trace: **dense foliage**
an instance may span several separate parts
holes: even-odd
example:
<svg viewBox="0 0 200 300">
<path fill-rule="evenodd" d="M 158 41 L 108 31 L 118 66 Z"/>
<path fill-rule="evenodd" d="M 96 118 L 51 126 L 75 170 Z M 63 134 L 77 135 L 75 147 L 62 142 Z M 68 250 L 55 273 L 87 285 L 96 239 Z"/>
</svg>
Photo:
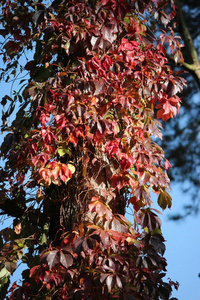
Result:
<svg viewBox="0 0 200 300">
<path fill-rule="evenodd" d="M 165 56 L 168 46 L 176 62 L 183 61 L 179 41 L 169 23 L 176 13 L 173 1 L 171 11 L 165 10 L 165 1 L 128 1 L 124 0 L 80 1 L 53 1 L 49 7 L 45 2 L 17 1 L 1 1 L 2 12 L 0 33 L 4 39 L 1 53 L 5 65 L 1 72 L 1 79 L 16 75 L 18 71 L 27 70 L 30 79 L 21 79 L 22 88 L 10 95 L 5 95 L 0 103 L 4 106 L 2 131 L 7 132 L 1 147 L 1 156 L 6 164 L 0 171 L 1 184 L 0 207 L 3 214 L 14 217 L 13 228 L 6 228 L 1 231 L 1 265 L 0 276 L 1 300 L 7 295 L 7 299 L 170 299 L 172 288 L 176 283 L 163 281 L 166 271 L 165 248 L 158 211 L 152 208 L 150 191 L 156 194 L 161 208 L 171 207 L 171 198 L 167 191 L 170 183 L 167 173 L 170 164 L 155 140 L 162 138 L 160 118 L 165 121 L 177 115 L 181 100 L 177 94 L 182 91 L 185 81 L 172 71 Z M 20 258 L 27 265 L 21 286 L 15 282 L 8 293 L 9 277 L 15 270 L 17 262 Z M 151 27 L 151 20 L 161 21 L 171 32 L 163 31 L 158 39 L 154 36 Z M 133 208 L 133 225 L 124 216 L 128 204 Z M 9 118 L 14 110 L 16 104 L 19 108 L 15 118 L 9 125 Z M 28 49 L 35 54 L 31 60 L 27 54 Z M 26 62 L 19 60 L 23 57 L 27 58 Z"/>
</svg>

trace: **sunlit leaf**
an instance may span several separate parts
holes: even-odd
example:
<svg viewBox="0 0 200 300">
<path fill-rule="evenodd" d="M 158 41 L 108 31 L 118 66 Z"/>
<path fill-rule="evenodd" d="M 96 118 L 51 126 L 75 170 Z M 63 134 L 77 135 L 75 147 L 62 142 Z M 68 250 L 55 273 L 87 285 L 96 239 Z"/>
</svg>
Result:
<svg viewBox="0 0 200 300">
<path fill-rule="evenodd" d="M 61 251 L 60 252 L 60 262 L 65 268 L 69 268 L 73 263 L 73 259 L 71 255 L 68 253 Z"/>
<path fill-rule="evenodd" d="M 49 252 L 49 255 L 48 253 L 46 260 L 47 258 L 47 262 L 50 269 L 51 269 L 57 265 L 59 263 L 60 259 L 60 254 L 59 250 L 53 250 Z"/>
</svg>

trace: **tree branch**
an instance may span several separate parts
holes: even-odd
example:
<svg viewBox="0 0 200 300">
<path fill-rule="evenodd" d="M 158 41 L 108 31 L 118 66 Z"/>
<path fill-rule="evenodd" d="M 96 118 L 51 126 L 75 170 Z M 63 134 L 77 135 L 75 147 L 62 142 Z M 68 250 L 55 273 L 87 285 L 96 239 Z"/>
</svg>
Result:
<svg viewBox="0 0 200 300">
<path fill-rule="evenodd" d="M 199 87 L 200 87 L 200 63 L 198 58 L 198 54 L 196 49 L 194 46 L 193 40 L 187 26 L 182 10 L 179 0 L 176 0 L 177 10 L 177 18 L 180 29 L 180 32 L 181 34 L 187 50 L 188 56 L 189 54 L 191 61 L 194 63 L 190 63 L 184 62 L 182 65 L 183 67 L 191 73 L 192 73 Z M 173 57 L 169 56 L 168 57 L 169 59 L 174 61 Z"/>
</svg>

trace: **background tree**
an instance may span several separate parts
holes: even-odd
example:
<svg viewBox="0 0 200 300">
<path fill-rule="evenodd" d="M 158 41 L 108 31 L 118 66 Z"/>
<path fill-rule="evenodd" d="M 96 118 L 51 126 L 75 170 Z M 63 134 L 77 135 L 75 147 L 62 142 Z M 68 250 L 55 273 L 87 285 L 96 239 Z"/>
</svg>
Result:
<svg viewBox="0 0 200 300">
<path fill-rule="evenodd" d="M 162 209 L 171 206 L 171 198 L 168 193 L 169 183 L 167 171 L 171 165 L 154 139 L 162 137 L 160 119 L 166 121 L 177 114 L 180 106 L 180 98 L 176 95 L 183 90 L 185 80 L 172 72 L 166 58 L 165 46 L 168 42 L 176 61 L 182 60 L 179 41 L 171 30 L 171 35 L 164 31 L 157 41 L 146 29 L 152 19 L 161 20 L 166 27 L 174 16 L 174 4 L 169 14 L 164 10 L 166 2 L 113 0 L 91 1 L 53 1 L 49 7 L 44 2 L 22 1 L 2 1 L 1 34 L 4 38 L 1 50 L 5 66 L 1 73 L 1 79 L 7 79 L 25 69 L 29 75 L 29 80 L 22 79 L 20 83 L 25 85 L 11 96 L 5 95 L 1 102 L 5 109 L 2 116 L 2 131 L 7 133 L 1 146 L 1 155 L 6 165 L 0 169 L 1 189 L 0 207 L 3 214 L 14 218 L 13 229 L 6 228 L 1 231 L 1 263 L 0 278 L 1 298 L 17 299 L 170 299 L 172 286 L 177 287 L 177 283 L 163 281 L 167 265 L 164 256 L 165 248 L 158 211 L 152 208 L 150 190 L 158 195 L 158 203 Z M 27 270 L 23 271 L 23 283 L 19 287 L 15 281 L 8 293 L 9 275 L 14 272 L 18 259 L 27 264 Z M 126 208 L 130 204 L 133 210 L 133 226 L 124 216 Z M 9 119 L 16 105 L 20 105 L 15 118 L 9 125 Z M 33 59 L 28 59 L 27 50 L 34 51 Z"/>
<path fill-rule="evenodd" d="M 170 121 L 166 124 L 162 146 L 166 150 L 166 155 L 172 164 L 173 169 L 172 178 L 182 183 L 182 185 L 191 195 L 192 199 L 192 203 L 185 206 L 182 214 L 174 215 L 174 219 L 178 219 L 189 214 L 198 213 L 199 211 L 200 197 L 199 193 L 200 181 L 199 165 L 200 167 L 199 136 L 199 123 L 200 95 L 199 91 L 200 85 L 200 74 L 199 51 L 199 31 L 200 5 L 199 1 L 192 1 L 176 0 L 177 8 L 177 15 L 175 19 L 176 23 L 177 23 L 176 30 L 177 35 L 181 36 L 185 46 L 182 48 L 182 52 L 184 59 L 184 63 L 176 65 L 172 56 L 168 55 L 174 69 L 183 69 L 186 71 L 185 76 L 188 84 L 182 96 L 182 108 L 178 117 Z"/>
</svg>

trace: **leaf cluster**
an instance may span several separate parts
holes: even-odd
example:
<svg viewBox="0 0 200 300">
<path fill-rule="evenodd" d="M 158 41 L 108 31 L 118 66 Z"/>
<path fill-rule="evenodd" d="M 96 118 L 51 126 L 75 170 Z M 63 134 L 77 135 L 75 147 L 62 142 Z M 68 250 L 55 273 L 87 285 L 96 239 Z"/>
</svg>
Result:
<svg viewBox="0 0 200 300">
<path fill-rule="evenodd" d="M 104 0 L 100 1 L 53 1 L 50 7 L 41 2 L 23 1 L 2 1 L 3 17 L 3 28 L 1 34 L 7 38 L 2 49 L 6 73 L 13 68 L 12 63 L 17 61 L 25 49 L 33 49 L 34 57 L 24 64 L 24 68 L 29 74 L 29 79 L 22 93 L 18 93 L 16 98 L 5 96 L 2 100 L 2 105 L 7 106 L 9 100 L 11 105 L 3 116 L 2 130 L 7 133 L 1 147 L 1 156 L 5 162 L 0 174 L 2 184 L 0 206 L 2 213 L 11 216 L 17 216 L 21 227 L 14 227 L 15 232 L 28 250 L 22 253 L 22 260 L 27 263 L 28 269 L 24 271 L 22 285 L 13 284 L 7 299 L 169 299 L 174 282 L 165 283 L 162 279 L 166 271 L 166 261 L 163 256 L 165 248 L 161 230 L 161 223 L 156 211 L 152 209 L 151 192 L 158 194 L 158 203 L 163 210 L 167 207 L 171 208 L 171 199 L 168 193 L 170 181 L 167 172 L 170 164 L 165 158 L 163 149 L 156 143 L 156 138 L 162 138 L 161 125 L 158 119 L 166 121 L 175 116 L 179 110 L 181 100 L 177 94 L 182 91 L 185 80 L 172 72 L 165 56 L 165 43 L 168 42 L 174 55 L 180 50 L 180 43 L 171 30 L 171 35 L 164 34 L 157 40 L 147 33 L 147 23 L 153 17 L 162 21 L 166 27 L 174 15 L 174 11 L 169 15 L 164 10 L 164 2 L 145 1 Z M 133 226 L 124 218 L 127 205 L 133 205 Z M 18 99 L 20 103 L 19 111 L 10 126 L 8 119 Z M 13 248 L 4 256 L 3 246 L 0 251 L 5 262 L 21 259 L 12 257 Z M 11 246 L 18 241 L 17 236 L 9 236 Z M 149 20 L 144 20 L 147 13 Z"/>
</svg>

